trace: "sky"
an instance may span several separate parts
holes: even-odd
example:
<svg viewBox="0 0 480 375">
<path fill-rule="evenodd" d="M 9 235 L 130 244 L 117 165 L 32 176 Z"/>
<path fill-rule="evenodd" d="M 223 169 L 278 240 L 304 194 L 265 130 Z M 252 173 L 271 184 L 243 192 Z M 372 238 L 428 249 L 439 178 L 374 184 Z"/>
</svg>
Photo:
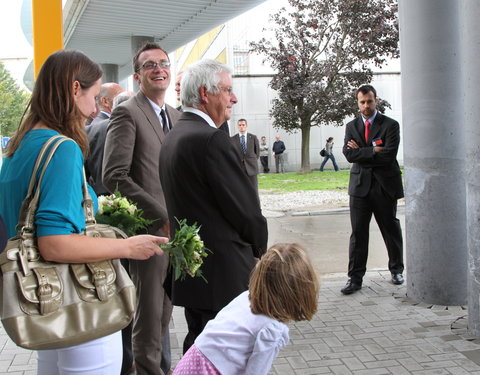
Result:
<svg viewBox="0 0 480 375">
<path fill-rule="evenodd" d="M 2 59 L 6 58 L 31 57 L 32 55 L 31 46 L 25 37 L 20 24 L 20 13 L 23 0 L 0 0 L 0 58 Z"/>
</svg>

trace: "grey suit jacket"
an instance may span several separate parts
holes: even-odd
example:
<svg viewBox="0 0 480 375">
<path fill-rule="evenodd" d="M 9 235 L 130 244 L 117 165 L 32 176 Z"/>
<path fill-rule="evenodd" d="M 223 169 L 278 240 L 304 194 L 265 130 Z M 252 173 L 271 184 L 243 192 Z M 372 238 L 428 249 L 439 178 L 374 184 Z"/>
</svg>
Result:
<svg viewBox="0 0 480 375">
<path fill-rule="evenodd" d="M 260 152 L 259 142 L 257 137 L 253 134 L 247 132 L 247 148 L 246 153 L 243 153 L 240 142 L 240 136 L 241 135 L 237 134 L 231 137 L 231 141 L 235 149 L 248 176 L 253 176 L 258 174 L 258 160 Z"/>
<path fill-rule="evenodd" d="M 160 153 L 165 137 L 159 120 L 146 96 L 140 91 L 133 97 L 116 107 L 112 114 L 108 128 L 106 139 L 103 164 L 103 183 L 110 191 L 114 191 L 117 186 L 121 194 L 126 196 L 133 201 L 137 203 L 138 207 L 144 211 L 144 218 L 155 220 L 148 232 L 152 234 L 162 234 L 160 229 L 168 217 L 159 174 L 159 163 Z M 175 125 L 181 113 L 171 106 L 166 105 L 170 125 Z"/>
</svg>

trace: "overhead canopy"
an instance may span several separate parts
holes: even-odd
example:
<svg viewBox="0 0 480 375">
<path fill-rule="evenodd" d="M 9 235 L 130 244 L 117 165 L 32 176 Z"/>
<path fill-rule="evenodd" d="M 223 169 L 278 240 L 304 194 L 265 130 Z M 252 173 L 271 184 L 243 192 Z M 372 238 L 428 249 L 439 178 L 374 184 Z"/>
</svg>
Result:
<svg viewBox="0 0 480 375">
<path fill-rule="evenodd" d="M 153 37 L 167 52 L 171 52 L 215 27 L 231 19 L 264 2 L 266 0 L 67 0 L 63 10 L 64 24 L 65 47 L 82 51 L 95 61 L 102 64 L 118 64 L 121 78 L 131 73 L 131 36 L 142 36 Z"/>
</svg>

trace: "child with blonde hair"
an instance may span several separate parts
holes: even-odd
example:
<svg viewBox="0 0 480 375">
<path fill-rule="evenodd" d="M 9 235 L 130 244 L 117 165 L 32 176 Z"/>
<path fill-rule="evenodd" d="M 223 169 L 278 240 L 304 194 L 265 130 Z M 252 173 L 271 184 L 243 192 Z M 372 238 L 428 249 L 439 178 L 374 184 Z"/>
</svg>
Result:
<svg viewBox="0 0 480 375">
<path fill-rule="evenodd" d="M 246 374 L 257 375 L 268 374 L 274 360 L 282 347 L 288 344 L 289 339 L 287 322 L 294 321 L 311 320 L 317 310 L 319 282 L 310 260 L 304 248 L 294 243 L 278 243 L 269 248 L 257 264 L 251 275 L 249 289 L 237 297 L 218 313 L 215 319 L 209 321 L 202 333 L 197 338 L 194 344 L 182 358 L 174 370 L 173 375 L 207 374 L 224 375 Z"/>
</svg>

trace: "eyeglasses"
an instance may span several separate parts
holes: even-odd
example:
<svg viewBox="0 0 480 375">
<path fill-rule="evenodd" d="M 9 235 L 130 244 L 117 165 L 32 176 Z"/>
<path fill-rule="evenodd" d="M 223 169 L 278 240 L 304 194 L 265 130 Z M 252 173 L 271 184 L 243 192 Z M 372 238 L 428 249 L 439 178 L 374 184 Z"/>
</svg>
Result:
<svg viewBox="0 0 480 375">
<path fill-rule="evenodd" d="M 217 88 L 228 93 L 230 95 L 234 94 L 233 93 L 233 88 L 231 87 L 217 86 Z"/>
<path fill-rule="evenodd" d="M 141 69 L 150 70 L 152 70 L 156 68 L 157 66 L 163 68 L 169 68 L 171 64 L 169 61 L 158 61 L 160 62 L 146 61 L 141 67 Z"/>
</svg>

